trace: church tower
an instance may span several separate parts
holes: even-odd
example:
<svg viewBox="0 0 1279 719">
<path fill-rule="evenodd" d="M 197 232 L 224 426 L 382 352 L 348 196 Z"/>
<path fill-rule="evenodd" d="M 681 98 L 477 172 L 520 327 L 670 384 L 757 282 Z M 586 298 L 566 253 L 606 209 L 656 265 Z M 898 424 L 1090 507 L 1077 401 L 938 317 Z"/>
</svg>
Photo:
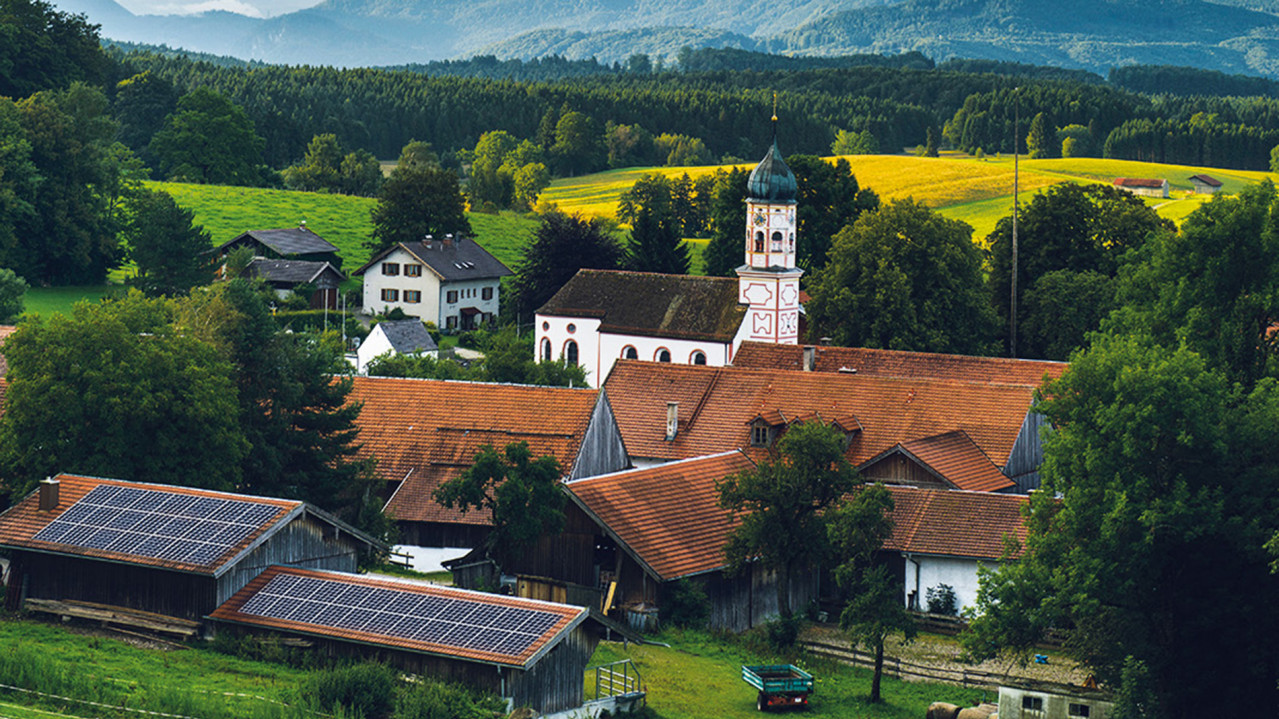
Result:
<svg viewBox="0 0 1279 719">
<path fill-rule="evenodd" d="M 796 267 L 797 191 L 796 178 L 783 159 L 776 140 L 776 116 L 774 116 L 773 144 L 749 177 L 746 203 L 745 264 L 736 270 L 739 277 L 739 302 L 749 305 L 746 340 L 796 345 L 799 340 L 799 279 L 804 271 Z"/>
</svg>

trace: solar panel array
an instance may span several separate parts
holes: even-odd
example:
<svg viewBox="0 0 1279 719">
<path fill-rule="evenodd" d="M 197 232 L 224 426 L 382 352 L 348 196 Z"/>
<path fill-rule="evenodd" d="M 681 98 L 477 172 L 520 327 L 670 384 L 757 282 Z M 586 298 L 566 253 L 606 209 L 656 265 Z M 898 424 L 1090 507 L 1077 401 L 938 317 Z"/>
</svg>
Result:
<svg viewBox="0 0 1279 719">
<path fill-rule="evenodd" d="M 515 657 L 521 655 L 562 618 L 556 613 L 412 591 L 390 589 L 316 578 L 282 574 L 274 578 L 239 609 L 241 613 L 454 647 Z"/>
<path fill-rule="evenodd" d="M 106 484 L 97 486 L 35 535 L 34 540 L 182 563 L 206 566 L 214 563 L 277 514 L 282 508 L 269 504 Z"/>
</svg>

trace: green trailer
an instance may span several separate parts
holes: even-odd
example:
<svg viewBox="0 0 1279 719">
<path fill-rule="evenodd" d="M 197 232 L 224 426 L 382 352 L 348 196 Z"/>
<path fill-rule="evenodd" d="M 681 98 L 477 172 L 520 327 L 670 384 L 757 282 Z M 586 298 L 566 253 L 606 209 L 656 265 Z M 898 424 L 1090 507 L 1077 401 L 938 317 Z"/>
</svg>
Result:
<svg viewBox="0 0 1279 719">
<path fill-rule="evenodd" d="M 784 708 L 807 708 L 809 695 L 813 692 L 814 682 L 811 674 L 793 665 L 770 665 L 742 666 L 742 680 L 758 690 L 757 701 L 757 710 L 762 711 Z"/>
</svg>

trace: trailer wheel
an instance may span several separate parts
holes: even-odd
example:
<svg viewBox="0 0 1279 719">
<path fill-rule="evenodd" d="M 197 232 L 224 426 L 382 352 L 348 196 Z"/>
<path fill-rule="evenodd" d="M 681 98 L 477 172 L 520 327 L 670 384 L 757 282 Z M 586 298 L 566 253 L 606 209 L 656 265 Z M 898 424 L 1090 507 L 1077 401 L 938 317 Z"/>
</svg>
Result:
<svg viewBox="0 0 1279 719">
<path fill-rule="evenodd" d="M 769 697 L 764 691 L 760 691 L 757 696 L 757 710 L 761 712 L 769 712 Z"/>
</svg>

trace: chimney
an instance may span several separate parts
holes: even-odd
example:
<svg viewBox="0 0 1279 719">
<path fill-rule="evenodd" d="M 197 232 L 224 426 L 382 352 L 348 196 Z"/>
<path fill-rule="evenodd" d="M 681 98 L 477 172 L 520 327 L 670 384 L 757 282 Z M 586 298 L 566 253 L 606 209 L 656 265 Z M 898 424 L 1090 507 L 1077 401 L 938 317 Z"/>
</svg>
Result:
<svg viewBox="0 0 1279 719">
<path fill-rule="evenodd" d="M 452 247 L 454 238 L 453 234 L 450 233 L 445 235 L 442 244 L 442 248 L 448 248 Z"/>
<path fill-rule="evenodd" d="M 301 220 L 299 223 L 299 229 L 305 231 L 307 230 L 306 224 L 306 220 Z"/>
<path fill-rule="evenodd" d="M 829 346 L 831 342 L 831 338 L 827 336 L 828 337 L 821 337 L 818 343 L 822 346 Z"/>
<path fill-rule="evenodd" d="M 673 440 L 676 436 L 678 428 L 678 402 L 667 402 L 666 427 L 665 439 L 669 441 Z"/>
<path fill-rule="evenodd" d="M 41 511 L 50 511 L 56 509 L 59 504 L 59 492 L 60 484 L 59 480 L 52 478 L 46 478 L 39 483 L 39 500 L 38 509 Z"/>
<path fill-rule="evenodd" d="M 815 370 L 816 360 L 816 347 L 811 345 L 807 345 L 803 347 L 803 370 L 807 372 L 811 372 Z"/>
</svg>

